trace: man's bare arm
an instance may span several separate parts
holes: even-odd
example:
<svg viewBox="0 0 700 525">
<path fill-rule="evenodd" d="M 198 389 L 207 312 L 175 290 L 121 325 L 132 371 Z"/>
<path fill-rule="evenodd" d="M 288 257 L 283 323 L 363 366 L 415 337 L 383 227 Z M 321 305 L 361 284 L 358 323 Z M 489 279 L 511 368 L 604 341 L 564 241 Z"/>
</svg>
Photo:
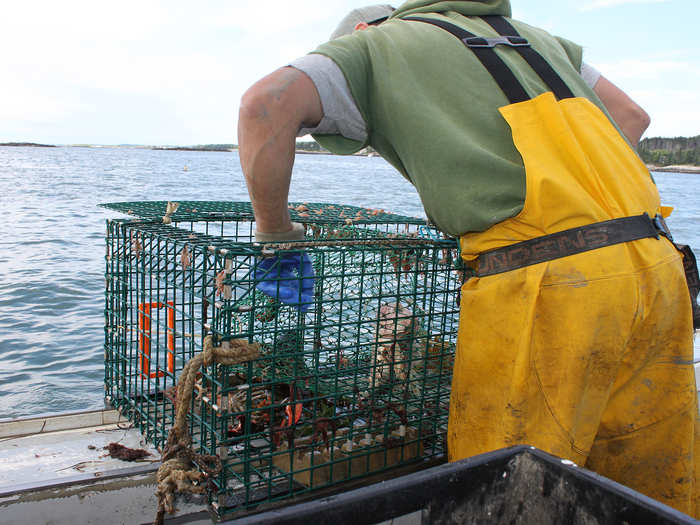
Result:
<svg viewBox="0 0 700 525">
<path fill-rule="evenodd" d="M 238 125 L 238 136 L 240 161 L 246 181 L 256 220 L 257 231 L 269 233 L 290 231 L 292 227 L 287 206 L 288 195 L 295 152 L 296 136 L 299 129 L 316 127 L 323 116 L 322 105 L 317 91 L 311 79 L 305 73 L 290 67 L 286 67 L 276 71 L 257 82 L 245 93 L 241 101 Z"/>
<path fill-rule="evenodd" d="M 594 87 L 594 90 L 605 106 L 632 146 L 636 147 L 641 137 L 650 124 L 650 116 L 623 91 L 609 81 L 602 75 Z"/>
</svg>

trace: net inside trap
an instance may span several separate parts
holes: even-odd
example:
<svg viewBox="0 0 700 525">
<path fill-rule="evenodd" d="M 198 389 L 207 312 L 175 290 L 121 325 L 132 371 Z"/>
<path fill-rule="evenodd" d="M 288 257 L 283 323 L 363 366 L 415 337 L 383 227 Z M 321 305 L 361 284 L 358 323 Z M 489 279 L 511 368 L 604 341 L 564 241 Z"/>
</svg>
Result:
<svg viewBox="0 0 700 525">
<path fill-rule="evenodd" d="M 194 450 L 202 454 L 220 456 L 224 469 L 208 483 L 211 503 L 220 515 L 275 500 L 388 471 L 396 467 L 445 454 L 448 401 L 458 322 L 458 290 L 462 280 L 455 241 L 442 238 L 419 219 L 337 204 L 290 204 L 291 219 L 306 225 L 304 241 L 261 245 L 254 242 L 254 221 L 249 202 L 179 202 L 176 210 L 159 201 L 102 205 L 135 217 L 107 221 L 105 320 L 105 388 L 107 401 L 128 417 L 156 447 L 163 447 L 174 418 L 178 381 L 185 362 L 201 351 L 206 336 L 223 346 L 236 339 L 259 345 L 259 358 L 233 366 L 213 364 L 204 368 L 196 378 L 188 422 Z M 307 254 L 314 273 L 273 276 L 260 271 L 261 263 L 303 253 Z M 283 303 L 258 289 L 263 278 L 282 288 L 298 278 L 294 291 L 311 284 L 312 296 Z"/>
</svg>

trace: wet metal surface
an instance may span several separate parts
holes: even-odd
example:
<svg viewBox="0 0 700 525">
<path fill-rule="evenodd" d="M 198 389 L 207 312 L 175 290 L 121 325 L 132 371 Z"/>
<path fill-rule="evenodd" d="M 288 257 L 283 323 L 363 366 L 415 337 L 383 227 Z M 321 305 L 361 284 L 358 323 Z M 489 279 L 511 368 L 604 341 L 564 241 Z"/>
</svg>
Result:
<svg viewBox="0 0 700 525">
<path fill-rule="evenodd" d="M 0 480 L 0 493 L 15 486 L 35 483 L 44 484 L 82 474 L 88 474 L 99 477 L 111 471 L 137 465 L 150 465 L 159 461 L 160 453 L 146 443 L 140 433 L 125 422 L 53 431 L 46 431 L 47 427 L 70 426 L 68 416 L 59 416 L 61 422 L 49 417 L 42 421 L 17 421 L 15 425 L 4 424 L 4 436 L 0 432 L 0 464 L 2 464 L 2 476 Z M 110 442 L 116 442 L 131 448 L 144 448 L 152 454 L 143 461 L 133 463 L 110 458 L 104 449 Z M 24 436 L 15 434 L 22 433 L 24 429 L 32 429 L 38 425 L 43 425 L 44 432 Z M 76 415 L 77 423 L 88 418 L 84 415 Z"/>
<path fill-rule="evenodd" d="M 110 479 L 96 479 L 86 482 L 40 488 L 12 494 L 0 494 L 0 521 L 4 524 L 67 524 L 97 524 L 102 525 L 151 523 L 158 505 L 155 495 L 155 472 L 126 475 Z M 201 500 L 188 501 L 180 499 L 178 503 L 178 512 L 173 523 L 204 524 L 212 523 Z"/>
<path fill-rule="evenodd" d="M 113 411 L 96 411 L 0 422 L 0 463 L 2 467 L 0 481 L 0 520 L 1 524 L 97 524 L 101 525 L 151 523 L 157 507 L 155 492 L 155 473 L 159 465 L 160 453 L 146 444 L 140 433 L 125 422 Z M 180 499 L 177 504 L 178 512 L 171 523 L 207 524 L 211 522 L 202 498 Z M 153 454 L 144 461 L 130 462 L 110 458 L 104 447 L 114 441 L 130 448 L 144 448 Z"/>
</svg>

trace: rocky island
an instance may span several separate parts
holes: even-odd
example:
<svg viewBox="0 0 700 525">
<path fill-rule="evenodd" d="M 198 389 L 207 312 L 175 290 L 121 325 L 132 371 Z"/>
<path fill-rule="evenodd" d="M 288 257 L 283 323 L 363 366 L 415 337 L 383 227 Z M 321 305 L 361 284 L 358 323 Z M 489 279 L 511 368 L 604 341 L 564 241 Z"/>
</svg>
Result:
<svg viewBox="0 0 700 525">
<path fill-rule="evenodd" d="M 0 146 L 27 147 L 56 147 L 55 145 L 43 144 L 27 142 L 7 142 L 5 143 L 0 143 Z"/>
<path fill-rule="evenodd" d="M 207 145 L 183 146 L 156 146 L 151 148 L 154 150 L 177 151 L 199 151 L 230 152 L 235 150 L 236 146 L 233 144 L 205 144 Z"/>
</svg>

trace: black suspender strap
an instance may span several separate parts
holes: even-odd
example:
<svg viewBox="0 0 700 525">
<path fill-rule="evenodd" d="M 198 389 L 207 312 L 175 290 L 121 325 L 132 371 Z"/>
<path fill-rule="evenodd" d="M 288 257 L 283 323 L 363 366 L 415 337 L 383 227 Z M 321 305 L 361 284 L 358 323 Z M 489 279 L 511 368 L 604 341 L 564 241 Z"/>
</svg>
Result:
<svg viewBox="0 0 700 525">
<path fill-rule="evenodd" d="M 449 22 L 437 19 L 418 17 L 407 17 L 403 20 L 412 20 L 432 24 L 449 32 L 459 39 L 464 45 L 472 50 L 492 76 L 511 103 L 521 102 L 530 99 L 523 87 L 502 59 L 498 56 L 493 48 L 497 45 L 507 45 L 514 48 L 538 75 L 558 99 L 573 98 L 573 93 L 547 61 L 535 50 L 531 47 L 528 41 L 519 35 L 516 29 L 504 18 L 500 16 L 490 15 L 481 17 L 497 32 L 501 35 L 501 38 L 492 38 L 478 37 L 466 30 Z"/>
<path fill-rule="evenodd" d="M 516 50 L 530 66 L 540 77 L 555 95 L 557 99 L 573 98 L 575 96 L 566 84 L 541 54 L 530 46 L 517 46 Z M 516 29 L 502 16 L 489 15 L 481 17 L 486 22 L 497 32 L 502 36 L 511 37 L 521 37 Z"/>
<path fill-rule="evenodd" d="M 480 38 L 469 32 L 453 24 L 441 20 L 418 17 L 407 17 L 403 19 L 423 22 L 431 24 L 441 28 L 449 32 L 459 39 L 463 44 L 471 49 L 486 68 L 492 76 L 508 99 L 511 104 L 529 100 L 529 96 L 512 72 L 494 50 L 492 45 L 488 45 L 487 39 Z M 474 47 L 470 46 L 469 41 L 472 41 L 475 45 Z"/>
</svg>

